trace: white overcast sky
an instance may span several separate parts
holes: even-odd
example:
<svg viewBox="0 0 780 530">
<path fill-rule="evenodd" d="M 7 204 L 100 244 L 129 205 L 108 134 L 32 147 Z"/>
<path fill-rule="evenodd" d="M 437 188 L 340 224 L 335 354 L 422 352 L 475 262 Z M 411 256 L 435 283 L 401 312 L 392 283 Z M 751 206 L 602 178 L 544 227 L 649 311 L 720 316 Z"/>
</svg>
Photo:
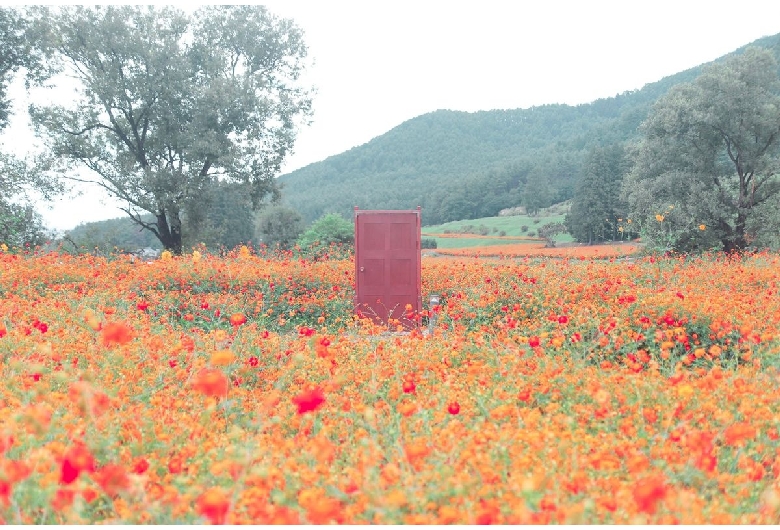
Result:
<svg viewBox="0 0 780 530">
<path fill-rule="evenodd" d="M 365 143 L 411 118 L 440 109 L 468 111 L 521 108 L 553 103 L 578 104 L 632 90 L 721 56 L 760 37 L 780 33 L 780 0 L 741 0 L 735 3 L 655 0 L 651 1 L 548 0 L 410 1 L 271 0 L 265 3 L 274 14 L 293 19 L 303 29 L 313 63 L 305 80 L 316 87 L 313 123 L 300 132 L 295 150 L 283 169 L 285 173 Z M 124 215 L 115 204 L 93 189 L 78 199 L 63 198 L 39 210 L 52 228 L 69 229 L 80 223 Z M 8 151 L 30 141 L 21 116 L 1 140 Z"/>
</svg>

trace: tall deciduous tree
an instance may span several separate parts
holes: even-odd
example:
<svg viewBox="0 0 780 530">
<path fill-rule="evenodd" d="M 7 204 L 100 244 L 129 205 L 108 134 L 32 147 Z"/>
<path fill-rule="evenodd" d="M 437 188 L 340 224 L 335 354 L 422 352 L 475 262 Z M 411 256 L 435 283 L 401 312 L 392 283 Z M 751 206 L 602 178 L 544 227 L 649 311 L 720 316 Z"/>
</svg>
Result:
<svg viewBox="0 0 780 530">
<path fill-rule="evenodd" d="M 45 237 L 43 221 L 32 205 L 28 193 L 34 189 L 46 198 L 60 189 L 56 182 L 46 178 L 26 161 L 8 152 L 0 152 L 0 243 L 15 247 L 33 246 L 42 243 Z M 29 78 L 35 78 L 40 70 L 39 56 L 35 52 L 36 37 L 24 13 L 18 10 L 0 7 L 0 131 L 8 126 L 11 113 L 12 102 L 8 94 L 8 87 L 17 72 L 21 69 L 26 69 Z"/>
<path fill-rule="evenodd" d="M 86 167 L 91 172 L 83 180 L 95 182 L 128 205 L 124 210 L 135 222 L 154 233 L 165 248 L 179 254 L 182 249 L 182 219 L 188 209 L 201 208 L 215 179 L 245 184 L 254 206 L 278 189 L 274 179 L 293 145 L 299 124 L 311 113 L 310 91 L 299 82 L 307 52 L 302 33 L 292 21 L 275 17 L 262 6 L 209 6 L 188 15 L 174 8 L 122 7 L 69 7 L 56 11 L 40 10 L 37 19 L 48 39 L 46 51 L 57 68 L 81 83 L 70 105 L 31 106 L 33 124 L 58 158 L 60 174 L 73 176 L 73 169 Z M 153 214 L 156 221 L 149 223 L 140 217 L 143 211 Z"/>
<path fill-rule="evenodd" d="M 26 19 L 16 10 L 0 7 L 0 130 L 7 125 L 9 119 L 11 102 L 8 97 L 7 90 L 14 74 L 19 68 L 28 66 L 33 59 L 29 45 L 28 26 Z"/>
<path fill-rule="evenodd" d="M 625 182 L 625 193 L 635 217 L 644 221 L 645 235 L 653 239 L 668 238 L 670 247 L 681 249 L 700 247 L 715 237 L 726 251 L 745 249 L 754 235 L 750 233 L 751 217 L 762 205 L 774 198 L 780 189 L 778 174 L 780 155 L 780 85 L 777 60 L 767 49 L 749 48 L 744 53 L 708 67 L 693 83 L 678 85 L 658 101 L 642 126 L 643 138 L 637 152 L 635 166 Z M 776 226 L 765 229 L 777 230 Z"/>
</svg>

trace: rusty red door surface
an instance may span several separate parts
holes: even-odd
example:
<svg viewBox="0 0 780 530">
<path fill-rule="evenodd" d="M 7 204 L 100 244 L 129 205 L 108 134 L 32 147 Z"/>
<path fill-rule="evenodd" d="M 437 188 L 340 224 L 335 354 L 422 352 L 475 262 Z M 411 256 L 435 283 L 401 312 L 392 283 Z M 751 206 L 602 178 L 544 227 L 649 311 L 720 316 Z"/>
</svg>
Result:
<svg viewBox="0 0 780 530">
<path fill-rule="evenodd" d="M 406 315 L 418 313 L 421 309 L 421 275 L 420 252 L 421 216 L 420 207 L 416 210 L 360 210 L 355 207 L 355 310 L 358 315 L 372 318 L 379 323 L 399 324 L 408 329 L 417 325 L 413 319 L 409 319 Z"/>
</svg>

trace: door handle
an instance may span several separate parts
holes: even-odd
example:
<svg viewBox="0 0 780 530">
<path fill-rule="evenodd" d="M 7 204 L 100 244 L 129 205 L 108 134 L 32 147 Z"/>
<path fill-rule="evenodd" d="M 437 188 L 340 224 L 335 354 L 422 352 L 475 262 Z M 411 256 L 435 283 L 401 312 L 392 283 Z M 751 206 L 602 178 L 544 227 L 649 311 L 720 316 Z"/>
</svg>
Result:
<svg viewBox="0 0 780 530">
<path fill-rule="evenodd" d="M 364 272 L 364 267 L 361 266 L 359 270 L 359 272 Z"/>
</svg>

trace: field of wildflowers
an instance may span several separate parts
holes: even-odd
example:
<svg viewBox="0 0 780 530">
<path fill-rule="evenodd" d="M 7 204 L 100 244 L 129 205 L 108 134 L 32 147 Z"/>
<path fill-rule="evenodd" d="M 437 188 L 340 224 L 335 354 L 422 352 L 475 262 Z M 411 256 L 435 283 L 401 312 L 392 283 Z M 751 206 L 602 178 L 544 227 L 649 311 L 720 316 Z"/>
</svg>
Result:
<svg viewBox="0 0 780 530">
<path fill-rule="evenodd" d="M 147 263 L 118 258 L 0 255 L 0 519 L 6 523 L 596 523 L 777 523 L 780 518 L 780 306 L 780 257 L 768 253 L 742 257 L 599 259 L 520 258 L 514 259 L 424 258 L 422 295 L 441 294 L 442 303 L 435 315 L 419 314 L 422 331 L 434 316 L 433 332 L 391 333 L 352 318 L 353 266 L 349 259 L 310 261 L 289 256 L 258 256 L 244 249 L 221 258 L 199 253 Z"/>
</svg>

